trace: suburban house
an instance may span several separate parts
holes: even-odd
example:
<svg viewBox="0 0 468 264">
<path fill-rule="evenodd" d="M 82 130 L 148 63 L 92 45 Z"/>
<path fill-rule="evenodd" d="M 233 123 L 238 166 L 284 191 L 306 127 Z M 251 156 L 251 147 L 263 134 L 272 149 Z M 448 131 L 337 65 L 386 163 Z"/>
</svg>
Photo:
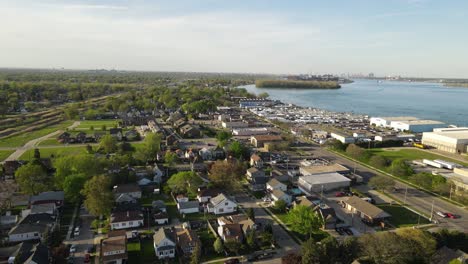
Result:
<svg viewBox="0 0 468 264">
<path fill-rule="evenodd" d="M 161 225 L 168 224 L 169 222 L 169 218 L 167 213 L 162 211 L 158 211 L 158 212 L 153 213 L 153 219 L 155 223 L 156 224 Z"/>
<path fill-rule="evenodd" d="M 203 189 L 199 189 L 199 191 L 197 197 L 197 198 L 200 203 L 204 203 L 209 202 L 211 198 L 216 196 L 220 194 L 221 192 L 219 189 L 215 188 L 207 188 Z"/>
<path fill-rule="evenodd" d="M 122 128 L 111 128 L 109 131 L 109 133 L 111 136 L 115 138 L 119 141 L 121 141 L 123 137 Z"/>
<path fill-rule="evenodd" d="M 115 186 L 114 185 L 113 193 L 114 191 L 114 196 L 117 197 L 121 194 L 126 194 L 131 197 L 135 199 L 140 199 L 142 195 L 142 192 L 140 186 L 137 186 L 139 185 L 135 183 L 131 183 L 129 184 L 123 184 Z"/>
<path fill-rule="evenodd" d="M 364 221 L 370 223 L 377 223 L 382 221 L 386 218 L 390 218 L 390 215 L 381 209 L 370 203 L 356 196 L 352 196 L 347 199 L 342 201 L 343 206 L 352 213 L 357 215 Z"/>
<path fill-rule="evenodd" d="M 14 263 L 33 264 L 52 263 L 51 255 L 48 248 L 46 244 L 40 243 L 36 243 L 26 242 L 11 246 L 6 248 L 2 246 L 0 253 L 0 259 L 1 263 L 6 263 L 10 264 Z"/>
<path fill-rule="evenodd" d="M 186 257 L 191 257 L 192 253 L 195 249 L 197 247 L 201 247 L 201 242 L 196 232 L 186 228 L 184 228 L 177 231 L 176 230 L 177 244 L 185 258 Z"/>
<path fill-rule="evenodd" d="M 292 199 L 291 195 L 288 194 L 281 190 L 277 189 L 278 190 L 273 190 L 271 193 L 271 197 L 273 202 L 275 202 L 279 200 L 281 200 L 285 201 L 287 205 L 291 204 L 292 200 Z"/>
<path fill-rule="evenodd" d="M 177 130 L 181 127 L 186 124 L 186 122 L 185 118 L 181 118 L 177 120 L 173 123 L 173 127 Z"/>
<path fill-rule="evenodd" d="M 207 205 L 208 212 L 216 214 L 216 215 L 221 214 L 231 213 L 236 211 L 237 209 L 237 204 L 231 200 L 226 197 L 223 193 L 222 193 L 217 196 L 210 199 L 210 201 Z"/>
<path fill-rule="evenodd" d="M 268 182 L 269 178 L 270 177 L 260 176 L 255 176 L 250 180 L 249 184 L 250 182 L 249 188 L 253 191 L 265 191 L 266 189 L 266 183 Z"/>
<path fill-rule="evenodd" d="M 56 219 L 55 217 L 45 213 L 40 214 L 28 215 L 24 218 L 14 227 L 9 231 L 8 236 L 10 242 L 20 242 L 30 240 L 42 240 L 44 233 L 50 230 L 54 227 L 56 223 Z"/>
<path fill-rule="evenodd" d="M 197 138 L 201 136 L 201 131 L 193 125 L 187 124 L 179 128 L 181 136 L 185 138 Z"/>
<path fill-rule="evenodd" d="M 189 200 L 189 198 L 183 194 L 178 194 L 176 197 L 176 199 L 178 203 L 183 202 L 188 202 Z"/>
<path fill-rule="evenodd" d="M 161 228 L 154 234 L 153 239 L 153 243 L 156 256 L 159 259 L 174 258 L 176 253 L 176 249 L 175 236 L 174 232 L 169 229 Z"/>
<path fill-rule="evenodd" d="M 199 212 L 199 202 L 197 201 L 190 201 L 186 202 L 181 202 L 177 203 L 177 207 L 180 214 L 184 214 L 197 213 Z"/>
<path fill-rule="evenodd" d="M 337 220 L 338 220 L 334 209 L 330 207 L 325 205 L 326 206 L 316 206 L 314 209 L 315 213 L 316 212 L 320 215 L 323 220 L 323 224 L 322 228 L 325 229 L 334 229 L 336 226 Z"/>
<path fill-rule="evenodd" d="M 218 227 L 218 233 L 223 241 L 232 240 L 234 240 L 242 243 L 244 240 L 244 236 L 241 225 L 239 224 L 225 224 L 223 225 Z"/>
<path fill-rule="evenodd" d="M 250 166 L 258 168 L 262 168 L 263 166 L 263 161 L 261 157 L 260 156 L 256 154 L 252 154 L 252 156 L 250 158 Z"/>
<path fill-rule="evenodd" d="M 127 239 L 125 233 L 124 235 L 112 236 L 102 240 L 100 246 L 100 258 L 103 264 L 121 264 L 126 262 L 128 258 L 127 247 Z"/>
<path fill-rule="evenodd" d="M 120 194 L 116 197 L 115 198 L 115 202 L 118 204 L 136 204 L 137 202 L 137 200 L 131 196 L 125 193 L 121 194 Z"/>
<path fill-rule="evenodd" d="M 255 222 L 250 219 L 245 215 L 241 214 L 236 215 L 226 216 L 217 218 L 218 228 L 218 233 L 223 240 L 228 236 L 234 236 L 235 239 L 241 239 L 238 241 L 242 241 L 243 237 L 245 237 L 249 231 L 255 230 L 256 227 Z M 242 232 L 242 236 L 235 234 L 238 228 L 233 226 L 237 224 Z M 228 225 L 228 228 L 221 228 L 226 225 Z"/>
<path fill-rule="evenodd" d="M 308 207 L 315 207 L 317 203 L 318 205 L 320 201 L 321 200 L 317 197 L 313 196 L 299 196 L 301 197 L 296 197 L 295 201 L 293 202 L 293 206 L 302 205 Z"/>
<path fill-rule="evenodd" d="M 254 167 L 250 168 L 249 168 L 246 173 L 247 179 L 250 180 L 255 177 L 265 177 L 265 175 L 264 171 Z"/>
<path fill-rule="evenodd" d="M 164 201 L 160 200 L 156 200 L 152 202 L 152 206 L 155 211 L 167 212 L 166 207 L 166 205 Z"/>
<path fill-rule="evenodd" d="M 171 134 L 166 137 L 166 146 L 172 146 L 176 145 L 177 141 L 178 143 L 178 138 L 175 134 L 175 133 Z"/>
<path fill-rule="evenodd" d="M 160 178 L 161 180 L 164 175 L 164 172 L 159 168 L 157 164 L 155 164 L 153 168 L 154 178 L 153 176 L 153 181 L 156 182 L 160 182 Z"/>
<path fill-rule="evenodd" d="M 29 214 L 40 214 L 44 213 L 55 216 L 57 213 L 57 208 L 55 203 L 46 203 L 42 204 L 33 204 L 29 210 Z"/>
<path fill-rule="evenodd" d="M 281 182 L 274 178 L 273 178 L 267 182 L 266 185 L 266 189 L 270 191 L 279 190 L 283 191 L 283 192 L 287 191 L 287 185 Z"/>
<path fill-rule="evenodd" d="M 13 227 L 18 221 L 19 220 L 18 215 L 14 215 L 8 214 L 6 215 L 0 216 L 0 229 L 7 229 Z"/>
<path fill-rule="evenodd" d="M 213 154 L 211 150 L 205 147 L 203 148 L 198 152 L 201 158 L 206 161 L 209 160 L 213 160 Z"/>
<path fill-rule="evenodd" d="M 129 210 L 127 211 L 121 211 L 113 212 L 111 215 L 110 223 L 112 231 L 113 230 L 123 229 L 130 228 L 137 228 L 143 226 L 144 222 L 144 218 L 143 213 L 139 210 Z"/>
<path fill-rule="evenodd" d="M 64 203 L 64 192 L 62 191 L 47 191 L 49 192 L 44 192 L 37 195 L 31 197 L 30 199 L 30 203 L 31 205 L 40 204 L 55 203 L 57 207 L 61 207 Z"/>
<path fill-rule="evenodd" d="M 261 148 L 264 147 L 265 143 L 270 143 L 279 142 L 283 140 L 281 136 L 275 135 L 254 135 L 256 136 L 252 136 L 250 141 L 253 146 L 257 148 Z"/>
</svg>

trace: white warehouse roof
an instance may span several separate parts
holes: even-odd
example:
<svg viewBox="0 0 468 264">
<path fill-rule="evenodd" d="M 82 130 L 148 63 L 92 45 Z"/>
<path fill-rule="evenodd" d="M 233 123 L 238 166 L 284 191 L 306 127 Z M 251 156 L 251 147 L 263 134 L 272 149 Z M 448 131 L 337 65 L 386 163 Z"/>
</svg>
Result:
<svg viewBox="0 0 468 264">
<path fill-rule="evenodd" d="M 348 182 L 352 181 L 348 178 L 336 172 L 332 172 L 328 173 L 324 173 L 305 176 L 299 177 L 303 180 L 309 184 L 314 185 L 318 185 L 330 183 L 343 182 Z"/>
</svg>

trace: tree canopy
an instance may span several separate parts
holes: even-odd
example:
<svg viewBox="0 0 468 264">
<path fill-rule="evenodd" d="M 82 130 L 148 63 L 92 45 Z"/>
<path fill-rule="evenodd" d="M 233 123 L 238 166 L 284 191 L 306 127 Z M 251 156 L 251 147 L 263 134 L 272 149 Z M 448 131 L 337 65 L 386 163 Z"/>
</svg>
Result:
<svg viewBox="0 0 468 264">
<path fill-rule="evenodd" d="M 85 196 L 84 204 L 87 209 L 92 215 L 96 216 L 105 215 L 109 215 L 114 202 L 112 193 L 110 189 L 111 185 L 111 181 L 109 177 L 104 175 L 99 175 L 93 177 L 85 183 L 84 188 L 80 193 Z"/>
<path fill-rule="evenodd" d="M 321 217 L 309 207 L 302 205 L 297 205 L 288 212 L 286 220 L 292 230 L 304 235 L 311 235 L 313 232 L 318 230 L 323 225 L 323 221 Z"/>
<path fill-rule="evenodd" d="M 22 166 L 15 172 L 15 179 L 19 186 L 22 192 L 29 194 L 37 194 L 41 192 L 48 191 L 49 187 L 47 183 L 48 182 L 48 176 L 47 174 L 41 165 L 30 163 Z"/>
</svg>

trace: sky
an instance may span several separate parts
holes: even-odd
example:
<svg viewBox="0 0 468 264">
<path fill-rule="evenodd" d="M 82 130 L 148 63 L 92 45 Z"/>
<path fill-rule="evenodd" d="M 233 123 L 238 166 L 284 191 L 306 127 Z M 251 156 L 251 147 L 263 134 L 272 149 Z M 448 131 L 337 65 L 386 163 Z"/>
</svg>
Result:
<svg viewBox="0 0 468 264">
<path fill-rule="evenodd" d="M 328 73 L 374 73 L 378 75 L 397 75 L 417 77 L 435 77 L 468 78 L 468 0 L 289 0 L 149 0 L 145 1 L 131 0 L 0 0 L 0 67 L 29 68 L 108 69 L 147 71 L 238 72 L 290 74 L 301 73 L 319 74 Z"/>
</svg>

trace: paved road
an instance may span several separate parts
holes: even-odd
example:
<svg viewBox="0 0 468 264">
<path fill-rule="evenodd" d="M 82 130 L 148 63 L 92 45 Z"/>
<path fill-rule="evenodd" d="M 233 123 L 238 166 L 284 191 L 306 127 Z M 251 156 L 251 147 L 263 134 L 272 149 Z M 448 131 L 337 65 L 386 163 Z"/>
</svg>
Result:
<svg viewBox="0 0 468 264">
<path fill-rule="evenodd" d="M 397 181 L 396 187 L 401 191 L 390 194 L 401 201 L 405 201 L 405 191 L 407 187 L 406 202 L 408 206 L 428 216 L 431 214 L 432 208 L 432 204 L 434 204 L 434 212 L 438 211 L 447 212 L 461 216 L 459 219 L 444 219 L 437 216 L 435 218 L 441 223 L 437 226 L 442 227 L 456 229 L 464 232 L 468 232 L 468 211 L 465 209 L 450 203 L 403 183 Z M 323 157 L 347 166 L 350 168 L 356 168 L 357 174 L 363 176 L 366 180 L 375 175 L 380 173 L 349 160 L 319 147 L 314 146 L 309 149 L 317 157 Z"/>
<path fill-rule="evenodd" d="M 80 235 L 72 238 L 64 242 L 66 244 L 70 244 L 70 245 L 74 244 L 77 246 L 77 250 L 73 255 L 74 259 L 74 263 L 84 263 L 84 258 L 86 251 L 90 246 L 94 245 L 94 235 L 91 229 L 91 222 L 93 221 L 94 217 L 87 212 L 83 207 L 79 212 L 79 217 L 83 221 L 80 230 Z"/>
<path fill-rule="evenodd" d="M 6 161 L 11 160 L 16 160 L 20 158 L 27 150 L 35 148 L 38 144 L 44 140 L 57 135 L 61 133 L 62 131 L 63 130 L 58 130 L 54 132 L 53 132 L 41 137 L 32 140 L 28 142 L 24 145 L 18 148 L 16 148 L 16 151 L 9 156 L 9 157 L 5 159 Z M 68 129 L 72 129 L 80 125 L 80 121 L 75 121 L 73 124 L 68 127 Z"/>
<path fill-rule="evenodd" d="M 258 201 L 248 196 L 246 193 L 236 195 L 237 201 L 241 204 L 243 208 L 253 208 L 255 215 L 255 219 L 263 225 L 270 223 L 272 224 L 274 238 L 279 246 L 278 251 L 277 257 L 282 256 L 285 252 L 293 250 L 299 250 L 301 246 L 297 244 L 281 226 L 279 226 L 267 212 L 257 204 Z M 266 261 L 261 263 L 267 263 Z"/>
</svg>

